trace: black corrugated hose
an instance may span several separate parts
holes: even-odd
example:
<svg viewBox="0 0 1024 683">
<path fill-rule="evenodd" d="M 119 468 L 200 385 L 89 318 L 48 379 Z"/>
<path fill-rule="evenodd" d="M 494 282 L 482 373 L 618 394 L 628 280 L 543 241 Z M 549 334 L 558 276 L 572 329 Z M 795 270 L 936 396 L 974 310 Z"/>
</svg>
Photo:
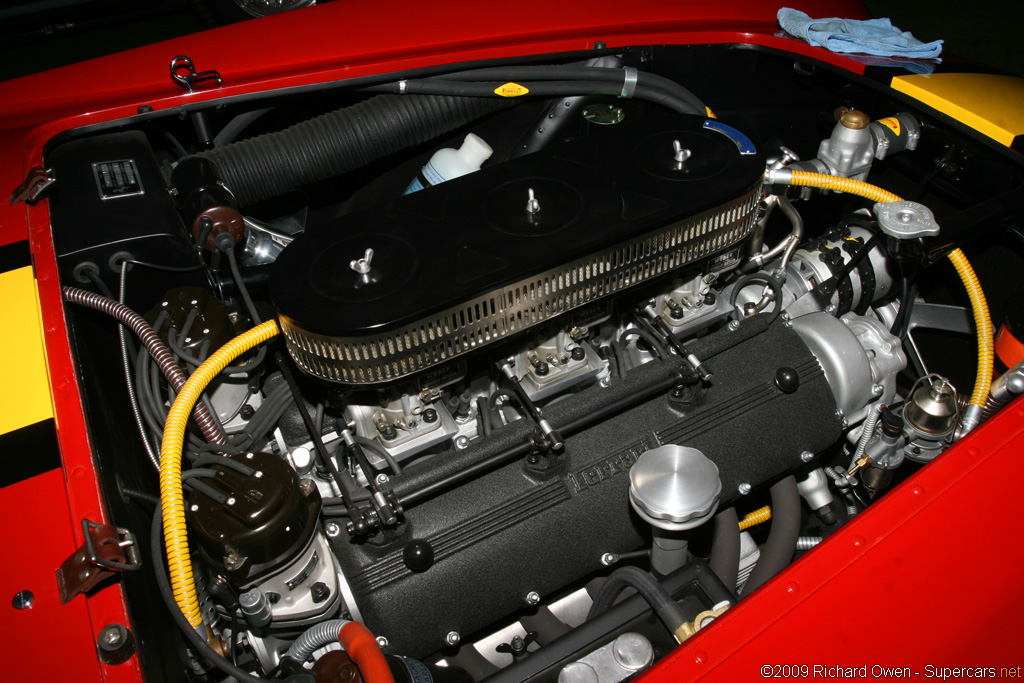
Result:
<svg viewBox="0 0 1024 683">
<path fill-rule="evenodd" d="M 420 144 L 489 114 L 511 106 L 508 100 L 442 96 L 380 95 L 360 103 L 334 111 L 294 125 L 284 130 L 255 137 L 199 153 L 195 157 L 206 158 L 214 164 L 219 178 L 233 193 L 240 207 L 281 195 L 293 189 L 364 167 L 377 160 Z"/>
</svg>

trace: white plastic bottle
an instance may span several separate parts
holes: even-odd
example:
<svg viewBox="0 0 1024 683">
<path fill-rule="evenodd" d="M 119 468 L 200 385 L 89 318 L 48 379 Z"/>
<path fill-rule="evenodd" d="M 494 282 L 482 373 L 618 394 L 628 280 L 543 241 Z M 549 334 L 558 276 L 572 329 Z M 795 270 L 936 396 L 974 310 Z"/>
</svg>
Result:
<svg viewBox="0 0 1024 683">
<path fill-rule="evenodd" d="M 492 154 L 493 150 L 485 141 L 475 134 L 470 133 L 466 137 L 460 149 L 444 148 L 437 151 L 410 184 L 403 194 L 408 194 L 470 173 L 479 170 L 483 162 L 487 160 Z"/>
</svg>

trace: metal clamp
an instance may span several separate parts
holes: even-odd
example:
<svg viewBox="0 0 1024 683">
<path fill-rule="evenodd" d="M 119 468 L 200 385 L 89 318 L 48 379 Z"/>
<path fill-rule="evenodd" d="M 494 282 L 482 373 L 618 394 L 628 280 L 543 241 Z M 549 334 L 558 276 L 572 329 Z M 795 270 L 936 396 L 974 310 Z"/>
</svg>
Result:
<svg viewBox="0 0 1024 683">
<path fill-rule="evenodd" d="M 633 97 L 635 92 L 638 80 L 638 70 L 634 67 L 624 67 L 623 70 L 624 79 L 621 92 L 619 98 L 628 99 Z"/>
<path fill-rule="evenodd" d="M 222 85 L 221 75 L 215 70 L 197 72 L 191 59 L 183 54 L 172 59 L 170 65 L 171 77 L 179 86 L 191 93 L 203 84 L 210 81 L 214 81 L 218 87 Z M 183 70 L 187 70 L 187 74 L 181 74 Z"/>
<path fill-rule="evenodd" d="M 127 529 L 101 524 L 85 519 L 82 523 L 85 540 L 84 544 L 68 557 L 56 571 L 59 590 L 62 604 L 66 604 L 77 595 L 88 591 L 115 572 L 138 570 L 142 565 L 135 536 Z"/>
<path fill-rule="evenodd" d="M 55 181 L 52 170 L 36 166 L 31 169 L 23 182 L 11 194 L 9 201 L 12 206 L 21 201 L 32 204 L 42 198 L 45 192 Z"/>
<path fill-rule="evenodd" d="M 680 644 L 690 637 L 694 635 L 728 610 L 730 606 L 728 603 L 709 610 L 706 610 L 697 615 L 692 622 L 685 622 L 678 627 L 674 634 L 677 641 Z"/>
</svg>

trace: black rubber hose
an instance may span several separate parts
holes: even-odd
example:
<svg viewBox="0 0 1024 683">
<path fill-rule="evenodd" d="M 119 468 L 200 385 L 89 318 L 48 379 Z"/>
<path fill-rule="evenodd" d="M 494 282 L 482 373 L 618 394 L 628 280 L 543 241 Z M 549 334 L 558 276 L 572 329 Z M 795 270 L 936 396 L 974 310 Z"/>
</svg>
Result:
<svg viewBox="0 0 1024 683">
<path fill-rule="evenodd" d="M 194 155 L 212 161 L 221 181 L 232 191 L 240 207 L 278 196 L 290 190 L 367 166 L 372 162 L 402 150 L 415 146 L 510 105 L 507 100 L 490 100 L 474 98 L 401 96 L 381 95 L 351 106 L 313 118 L 280 131 L 241 141 Z"/>
<path fill-rule="evenodd" d="M 497 82 L 468 82 L 434 78 L 428 79 L 403 81 L 396 83 L 367 87 L 366 91 L 373 92 L 418 94 L 425 95 L 451 95 L 469 98 L 480 98 L 494 100 L 508 100 L 495 92 Z M 622 91 L 621 82 L 615 83 L 590 80 L 571 80 L 567 81 L 529 81 L 517 84 L 525 88 L 523 95 L 534 98 L 548 98 L 574 96 L 596 96 L 619 97 Z M 678 113 L 707 115 L 704 109 L 696 110 L 693 104 L 660 89 L 638 85 L 633 94 L 633 98 L 658 104 Z"/>
<path fill-rule="evenodd" d="M 676 630 L 687 620 L 681 606 L 676 603 L 668 593 L 651 574 L 636 567 L 626 566 L 614 571 L 600 589 L 587 616 L 588 621 L 609 609 L 624 589 L 632 588 L 645 599 L 659 618 L 671 633 L 675 634 Z"/>
<path fill-rule="evenodd" d="M 528 80 L 597 81 L 617 85 L 621 91 L 625 78 L 625 69 L 618 68 L 576 65 L 529 65 L 525 66 L 496 67 L 444 74 L 434 78 L 464 81 L 468 80 L 485 81 L 495 80 L 510 81 Z M 692 110 L 684 113 L 706 116 L 706 107 L 703 102 L 687 89 L 670 79 L 643 71 L 636 71 L 636 87 L 651 91 L 662 91 L 686 103 Z"/>
<path fill-rule="evenodd" d="M 776 483 L 770 488 L 772 513 L 771 527 L 768 538 L 761 552 L 760 557 L 743 590 L 744 595 L 750 594 L 788 566 L 792 560 L 799 535 L 801 518 L 800 497 L 794 476 L 790 475 Z"/>
<path fill-rule="evenodd" d="M 734 591 L 737 583 L 738 569 L 740 558 L 740 533 L 738 523 L 738 518 L 735 508 L 730 507 L 718 513 L 715 518 L 714 522 L 711 551 L 709 561 L 709 566 L 730 591 Z"/>
</svg>

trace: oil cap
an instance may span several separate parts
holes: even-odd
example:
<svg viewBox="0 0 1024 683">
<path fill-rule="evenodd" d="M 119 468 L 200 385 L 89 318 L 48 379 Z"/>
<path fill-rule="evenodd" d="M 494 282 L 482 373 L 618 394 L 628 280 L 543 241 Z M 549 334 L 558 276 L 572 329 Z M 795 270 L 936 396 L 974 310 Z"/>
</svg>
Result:
<svg viewBox="0 0 1024 683">
<path fill-rule="evenodd" d="M 631 503 L 639 516 L 652 525 L 667 530 L 680 531 L 697 527 L 709 519 L 717 509 L 722 486 L 717 466 L 700 451 L 694 448 L 668 444 L 643 453 L 630 470 L 630 482 L 629 495 Z"/>
</svg>

